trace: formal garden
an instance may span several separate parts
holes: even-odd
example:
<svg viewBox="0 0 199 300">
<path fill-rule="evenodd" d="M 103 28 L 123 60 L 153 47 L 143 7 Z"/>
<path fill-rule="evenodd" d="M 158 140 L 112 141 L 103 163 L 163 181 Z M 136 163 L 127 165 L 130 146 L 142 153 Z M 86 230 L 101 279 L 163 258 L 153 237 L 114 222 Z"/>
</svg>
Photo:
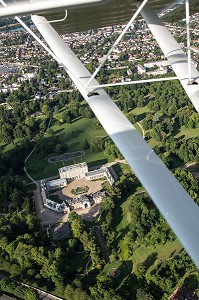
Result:
<svg viewBox="0 0 199 300">
<path fill-rule="evenodd" d="M 71 193 L 75 195 L 80 195 L 88 192 L 89 188 L 88 186 L 79 186 L 75 189 L 73 189 L 72 188 Z"/>
</svg>

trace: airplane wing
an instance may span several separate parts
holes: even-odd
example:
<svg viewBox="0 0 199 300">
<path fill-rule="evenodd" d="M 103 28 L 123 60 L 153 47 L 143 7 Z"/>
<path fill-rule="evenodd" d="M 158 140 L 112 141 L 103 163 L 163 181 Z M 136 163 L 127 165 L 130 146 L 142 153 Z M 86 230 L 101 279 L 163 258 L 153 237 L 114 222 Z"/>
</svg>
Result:
<svg viewBox="0 0 199 300">
<path fill-rule="evenodd" d="M 5 17 L 39 13 L 45 16 L 48 20 L 55 19 L 61 19 L 65 14 L 65 10 L 67 10 L 67 20 L 59 24 L 53 25 L 59 33 L 69 33 L 83 31 L 95 28 L 103 27 L 111 25 L 120 24 L 128 21 L 137 9 L 136 5 L 136 1 L 128 0 L 58 0 L 34 0 L 30 1 L 24 0 L 18 0 L 14 2 L 10 2 L 10 0 L 4 0 L 6 7 L 0 8 L 0 17 Z M 159 11 L 161 10 L 174 1 L 172 0 L 149 0 L 150 3 L 154 9 Z"/>
<path fill-rule="evenodd" d="M 108 0 L 95 7 L 85 7 L 81 9 L 74 7 L 68 10 L 68 15 L 67 19 L 62 23 L 57 23 L 52 26 L 60 33 L 67 33 L 83 31 L 91 29 L 103 27 L 110 26 L 118 24 L 123 24 L 129 21 L 131 17 L 137 10 L 136 1 L 128 0 Z M 155 11 L 160 11 L 173 2 L 172 0 L 163 0 L 159 1 L 155 0 L 149 0 L 150 4 Z M 63 13 L 59 15 L 45 15 L 48 20 L 57 18 L 59 19 L 65 13 L 61 12 Z"/>
</svg>

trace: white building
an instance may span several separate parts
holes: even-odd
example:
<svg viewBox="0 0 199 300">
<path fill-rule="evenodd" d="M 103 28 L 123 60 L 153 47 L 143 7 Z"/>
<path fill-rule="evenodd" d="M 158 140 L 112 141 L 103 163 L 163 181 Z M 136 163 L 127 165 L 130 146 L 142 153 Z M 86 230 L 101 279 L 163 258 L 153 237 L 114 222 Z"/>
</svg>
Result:
<svg viewBox="0 0 199 300">
<path fill-rule="evenodd" d="M 60 178 L 66 178 L 72 180 L 81 179 L 79 178 L 84 178 L 86 173 L 88 172 L 88 167 L 86 163 L 84 162 L 85 163 L 76 164 L 68 166 L 58 169 L 60 176 Z"/>
<path fill-rule="evenodd" d="M 168 61 L 167 60 L 165 61 L 158 61 L 147 63 L 146 62 L 143 66 L 140 64 L 138 64 L 137 68 L 138 72 L 141 76 L 142 74 L 153 75 L 162 75 L 167 73 L 167 66 L 170 65 Z M 157 67 L 157 69 L 152 71 L 150 71 L 151 68 L 155 68 L 153 67 Z"/>
<path fill-rule="evenodd" d="M 113 185 L 115 181 L 114 177 L 111 173 L 109 168 L 105 166 L 101 167 L 101 168 L 97 170 L 91 171 L 85 174 L 86 176 L 85 175 L 86 180 L 94 180 L 99 179 L 105 177 L 106 177 L 106 178 L 110 185 Z"/>
<path fill-rule="evenodd" d="M 58 179 L 49 181 L 46 182 L 46 187 L 48 187 L 50 189 L 62 188 L 66 186 L 67 186 L 67 182 L 66 178 L 60 178 L 62 179 Z"/>
<path fill-rule="evenodd" d="M 44 205 L 50 209 L 59 212 L 69 212 L 73 209 L 83 209 L 91 207 L 91 200 L 86 195 L 82 195 L 79 197 L 68 199 L 60 203 L 58 203 L 48 198 L 50 197 L 49 190 L 60 188 L 67 186 L 67 180 L 74 180 L 84 178 L 87 180 L 94 180 L 105 177 L 111 186 L 117 180 L 117 176 L 114 171 L 109 168 L 105 165 L 99 169 L 88 172 L 88 167 L 86 163 L 76 164 L 65 167 L 59 169 L 60 179 L 53 180 L 51 181 L 47 181 L 44 179 L 40 181 L 41 187 L 41 193 L 43 200 Z M 102 192 L 93 195 L 93 199 L 94 203 L 100 203 L 103 193 Z"/>
<path fill-rule="evenodd" d="M 162 61 L 158 61 L 147 63 L 144 64 L 144 67 L 147 68 L 153 68 L 155 66 L 162 67 L 162 66 L 166 67 L 166 66 L 170 65 L 168 61 L 166 60 Z"/>
<path fill-rule="evenodd" d="M 146 68 L 140 64 L 138 64 L 137 67 L 138 73 L 141 75 L 145 73 L 146 73 Z"/>
</svg>

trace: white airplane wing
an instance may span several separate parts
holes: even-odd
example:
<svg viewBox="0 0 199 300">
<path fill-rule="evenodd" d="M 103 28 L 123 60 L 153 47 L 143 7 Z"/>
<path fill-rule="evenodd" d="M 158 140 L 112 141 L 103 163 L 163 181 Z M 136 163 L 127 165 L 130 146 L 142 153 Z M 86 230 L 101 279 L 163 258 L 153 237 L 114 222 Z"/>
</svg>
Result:
<svg viewBox="0 0 199 300">
<path fill-rule="evenodd" d="M 30 1 L 26 0 L 19 0 L 11 2 L 10 0 L 4 0 L 7 6 L 0 8 L 0 17 L 6 17 L 10 16 L 40 13 L 45 16 L 48 20 L 53 19 L 61 19 L 65 14 L 65 10 L 67 10 L 67 20 L 59 24 L 59 23 L 53 25 L 59 33 L 68 33 L 75 32 L 117 24 L 121 24 L 128 21 L 137 9 L 136 4 L 136 0 L 65 0 L 34 0 Z M 156 10 L 161 10 L 167 5 L 173 2 L 173 0 L 149 0 L 151 6 Z"/>
</svg>

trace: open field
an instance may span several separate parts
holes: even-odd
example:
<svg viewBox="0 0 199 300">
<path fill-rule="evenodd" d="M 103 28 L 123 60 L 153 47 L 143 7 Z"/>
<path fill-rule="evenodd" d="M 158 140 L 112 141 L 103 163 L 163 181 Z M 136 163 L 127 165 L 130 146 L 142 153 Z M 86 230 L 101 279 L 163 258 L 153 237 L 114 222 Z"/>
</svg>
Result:
<svg viewBox="0 0 199 300">
<path fill-rule="evenodd" d="M 145 114 L 145 113 L 150 111 L 150 109 L 146 106 L 144 107 L 138 107 L 132 110 L 133 113 L 139 116 Z"/>
<path fill-rule="evenodd" d="M 90 149 L 84 149 L 85 139 L 89 142 L 91 138 L 95 136 L 100 137 L 106 139 L 107 136 L 105 130 L 95 130 L 92 126 L 93 119 L 86 119 L 82 118 L 70 124 L 56 125 L 51 126 L 53 133 L 49 133 L 45 135 L 46 143 L 51 142 L 52 137 L 57 137 L 62 145 L 68 149 L 64 152 L 82 151 L 84 150 L 85 154 L 83 157 L 78 157 L 67 161 L 61 162 L 49 163 L 48 161 L 50 157 L 58 155 L 55 152 L 39 160 L 34 154 L 27 163 L 27 167 L 28 171 L 35 180 L 53 176 L 58 175 L 58 168 L 69 165 L 82 162 L 83 161 L 87 162 L 89 167 L 94 166 L 105 164 L 108 160 L 104 155 L 103 151 L 96 153 L 90 151 Z"/>
<path fill-rule="evenodd" d="M 52 155 L 46 156 L 45 158 L 38 160 L 38 159 L 34 157 L 28 161 L 27 166 L 28 171 L 32 177 L 36 180 L 37 180 L 54 176 L 59 176 L 58 172 L 58 168 L 60 168 L 64 166 L 71 165 L 77 163 L 84 162 L 82 161 L 87 162 L 87 163 L 89 167 L 96 166 L 104 164 L 108 162 L 108 159 L 104 157 L 104 155 L 103 151 L 98 153 L 93 153 L 88 150 L 87 150 L 83 159 L 79 158 L 74 159 L 69 161 L 53 163 L 49 163 L 48 160 Z M 36 167 L 36 171 L 32 171 L 35 169 Z"/>
<path fill-rule="evenodd" d="M 49 164 L 48 161 L 50 157 L 55 156 L 60 154 L 53 152 L 49 155 L 47 155 L 40 159 L 33 155 L 27 163 L 27 167 L 28 171 L 32 177 L 36 180 L 57 175 L 58 177 L 58 168 L 76 163 L 79 163 L 85 161 L 88 165 L 90 167 L 101 165 L 107 163 L 108 161 L 107 157 L 104 156 L 104 151 L 97 153 L 91 152 L 89 148 L 85 149 L 85 141 L 89 142 L 93 136 L 102 138 L 103 140 L 107 140 L 108 138 L 107 134 L 103 129 L 99 130 L 94 129 L 92 125 L 93 119 L 78 118 L 71 123 L 59 125 L 55 124 L 51 126 L 52 132 L 48 132 L 45 137 L 46 143 L 50 143 L 53 138 L 58 138 L 58 142 L 67 149 L 63 152 L 67 152 L 84 151 L 85 153 L 84 157 L 79 157 L 72 159 L 68 161 L 61 162 L 61 161 Z M 194 129 L 188 129 L 182 126 L 180 131 L 176 132 L 175 138 L 184 138 L 186 139 L 198 136 L 198 128 Z M 137 114 L 139 120 L 142 125 L 142 120 L 146 117 L 146 113 L 149 112 L 149 108 L 147 106 L 139 108 L 139 107 L 132 110 L 133 113 Z M 153 148 L 159 143 L 154 139 L 150 137 L 148 144 Z M 135 127 L 142 136 L 142 131 L 140 127 L 136 124 L 134 124 Z M 4 151 L 8 151 L 12 149 L 13 144 L 9 144 Z M 51 123 L 55 122 L 54 118 Z"/>
<path fill-rule="evenodd" d="M 182 138 L 187 139 L 197 137 L 199 136 L 199 128 L 191 129 L 185 128 L 185 126 L 182 126 L 180 132 L 174 137 L 177 138 Z"/>
<path fill-rule="evenodd" d="M 90 119 L 80 118 L 75 121 L 69 124 L 57 125 L 53 125 L 51 128 L 56 136 L 59 137 L 60 141 L 67 145 L 68 149 L 72 151 L 79 151 L 83 142 L 85 138 L 89 141 L 93 136 L 99 136 L 103 138 L 107 136 L 106 132 L 102 129 L 103 130 L 98 130 L 94 129 L 92 125 L 93 119 Z M 50 136 L 50 134 L 47 134 L 46 137 Z"/>
</svg>

